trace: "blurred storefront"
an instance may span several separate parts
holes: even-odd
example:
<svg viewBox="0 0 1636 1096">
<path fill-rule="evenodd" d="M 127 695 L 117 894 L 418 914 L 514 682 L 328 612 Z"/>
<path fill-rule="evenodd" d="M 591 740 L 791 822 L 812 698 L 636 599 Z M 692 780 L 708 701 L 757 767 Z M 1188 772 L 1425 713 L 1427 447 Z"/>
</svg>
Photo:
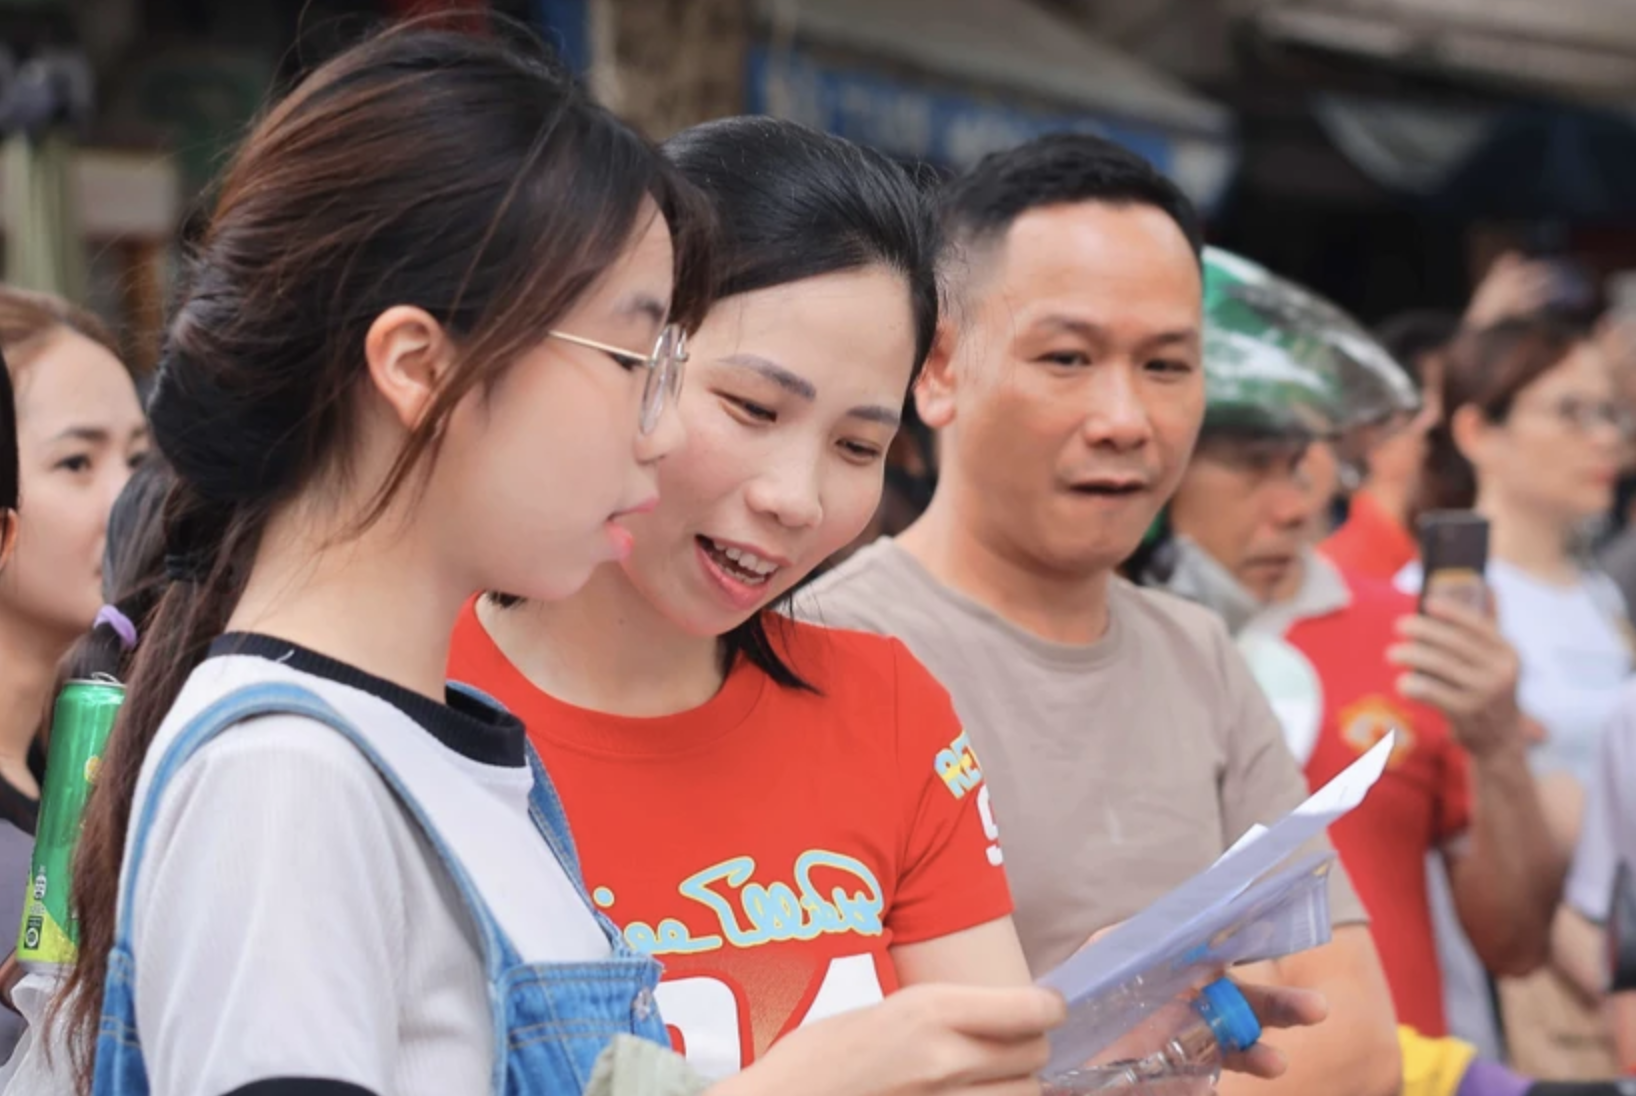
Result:
<svg viewBox="0 0 1636 1096">
<path fill-rule="evenodd" d="M 1066 130 L 1096 132 L 1137 150 L 1175 179 L 1207 209 L 1220 199 L 1234 168 L 1236 154 L 1231 113 L 1169 77 L 1098 41 L 1076 24 L 1024 0 L 762 0 L 759 35 L 749 54 L 748 109 L 781 115 L 836 132 L 905 159 L 960 171 L 986 154 L 1048 132 Z"/>
<path fill-rule="evenodd" d="M 1025 0 L 539 0 L 537 18 L 586 68 L 598 95 L 657 138 L 707 118 L 747 111 L 788 117 L 865 143 L 906 161 L 957 171 L 991 152 L 1045 132 L 1067 129 L 1102 133 L 1141 152 L 1174 176 L 1206 207 L 1219 199 L 1232 175 L 1236 154 L 1231 113 L 1185 85 L 1101 43 L 1074 22 Z"/>
<path fill-rule="evenodd" d="M 0 176 L 0 209 L 46 211 L 84 244 L 83 277 L 46 250 L 12 260 L 18 271 L 43 271 L 134 331 L 154 331 L 180 239 L 208 200 L 208 181 L 269 93 L 368 27 L 393 18 L 439 11 L 468 27 L 520 22 L 543 32 L 604 101 L 657 139 L 709 118 L 751 110 L 781 115 L 853 138 L 907 162 L 949 172 L 1040 133 L 1066 129 L 1102 133 L 1150 157 L 1207 209 L 1215 241 L 1246 253 L 1374 318 L 1402 306 L 1455 302 L 1489 254 L 1547 224 L 1599 273 L 1636 265 L 1636 27 L 1623 0 L 1183 0 L 476 0 L 0 0 L 0 134 L 18 136 L 8 113 L 21 70 L 43 54 L 74 60 L 61 90 L 70 106 Z M 6 179 L 69 195 L 59 215 Z M 136 360 L 151 360 L 153 337 L 133 343 Z"/>
</svg>

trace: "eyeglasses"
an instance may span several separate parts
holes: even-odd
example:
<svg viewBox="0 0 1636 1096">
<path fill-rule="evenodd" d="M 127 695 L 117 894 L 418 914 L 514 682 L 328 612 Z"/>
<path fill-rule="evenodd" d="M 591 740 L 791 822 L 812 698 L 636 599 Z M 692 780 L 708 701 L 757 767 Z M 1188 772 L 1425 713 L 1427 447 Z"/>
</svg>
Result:
<svg viewBox="0 0 1636 1096">
<path fill-rule="evenodd" d="M 1598 426 L 1610 426 L 1624 438 L 1631 437 L 1636 426 L 1629 411 L 1621 404 L 1611 401 L 1587 400 L 1574 397 L 1565 397 L 1551 404 L 1519 404 L 1519 410 L 1541 412 L 1549 415 L 1562 424 L 1579 433 L 1589 433 Z"/>
<path fill-rule="evenodd" d="M 604 353 L 626 370 L 647 369 L 639 420 L 639 430 L 645 436 L 657 427 L 666 406 L 679 398 L 687 359 L 685 333 L 679 325 L 669 323 L 661 331 L 652 353 L 645 355 L 557 330 L 548 331 L 549 336 L 572 344 Z"/>
</svg>

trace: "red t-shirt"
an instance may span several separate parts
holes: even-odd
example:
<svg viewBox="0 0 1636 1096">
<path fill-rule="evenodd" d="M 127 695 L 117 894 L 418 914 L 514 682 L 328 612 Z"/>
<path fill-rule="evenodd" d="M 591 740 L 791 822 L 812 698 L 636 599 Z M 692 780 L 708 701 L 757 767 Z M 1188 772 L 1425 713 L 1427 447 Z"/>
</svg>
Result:
<svg viewBox="0 0 1636 1096">
<path fill-rule="evenodd" d="M 1408 529 L 1380 506 L 1366 490 L 1353 493 L 1347 520 L 1320 545 L 1320 550 L 1344 572 L 1390 582 L 1403 568 L 1418 557 L 1418 546 Z"/>
<path fill-rule="evenodd" d="M 789 622 L 772 630 L 786 661 L 823 694 L 784 688 L 741 659 L 715 697 L 695 710 L 660 718 L 626 718 L 574 708 L 538 690 L 506 659 L 468 606 L 455 631 L 449 676 L 490 693 L 523 719 L 565 805 L 593 899 L 623 931 L 629 944 L 660 959 L 666 968 L 658 999 L 675 1043 L 703 1073 L 717 1078 L 746 1066 L 779 1037 L 804 1023 L 872 1002 L 898 988 L 890 948 L 941 937 L 1009 915 L 1011 903 L 982 774 L 946 692 L 898 640 Z"/>
<path fill-rule="evenodd" d="M 1428 1036 L 1446 1035 L 1441 977 L 1430 914 L 1424 867 L 1427 852 L 1441 847 L 1469 826 L 1468 759 L 1437 710 L 1399 697 L 1394 684 L 1401 671 L 1387 663 L 1384 652 L 1396 641 L 1395 621 L 1416 610 L 1416 601 L 1388 584 L 1348 574 L 1352 600 L 1346 608 L 1294 624 L 1284 638 L 1314 666 L 1323 690 L 1322 727 L 1304 771 L 1312 787 L 1321 787 L 1393 728 L 1399 730 L 1399 743 L 1380 782 L 1360 807 L 1331 827 L 1330 836 L 1371 917 L 1373 933 L 1401 1022 Z"/>
</svg>

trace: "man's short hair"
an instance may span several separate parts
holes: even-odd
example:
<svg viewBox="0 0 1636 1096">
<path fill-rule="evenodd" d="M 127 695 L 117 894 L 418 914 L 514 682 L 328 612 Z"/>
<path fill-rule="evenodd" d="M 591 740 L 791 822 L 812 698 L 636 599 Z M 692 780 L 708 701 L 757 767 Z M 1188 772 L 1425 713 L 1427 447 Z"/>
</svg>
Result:
<svg viewBox="0 0 1636 1096">
<path fill-rule="evenodd" d="M 940 207 L 947 246 L 965 249 L 1003 236 L 1018 218 L 1032 209 L 1056 205 L 1097 202 L 1118 206 L 1141 205 L 1159 209 L 1174 221 L 1196 255 L 1203 255 L 1203 227 L 1195 207 L 1178 186 L 1142 157 L 1109 140 L 1092 135 L 1064 133 L 1040 137 L 1011 149 L 990 154 L 964 175 L 950 182 L 941 192 Z"/>
</svg>

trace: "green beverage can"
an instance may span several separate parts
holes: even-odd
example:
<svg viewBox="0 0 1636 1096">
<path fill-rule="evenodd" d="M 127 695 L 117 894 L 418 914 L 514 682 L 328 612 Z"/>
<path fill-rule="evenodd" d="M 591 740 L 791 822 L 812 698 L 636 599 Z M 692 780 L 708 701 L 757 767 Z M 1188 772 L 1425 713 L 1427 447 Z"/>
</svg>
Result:
<svg viewBox="0 0 1636 1096">
<path fill-rule="evenodd" d="M 82 826 L 84 810 L 125 691 L 124 686 L 104 674 L 95 679 L 69 681 L 60 694 L 54 710 L 47 765 L 22 922 L 19 931 L 17 958 L 26 971 L 59 972 L 73 965 L 77 958 L 79 927 L 70 905 L 71 869 Z"/>
</svg>

